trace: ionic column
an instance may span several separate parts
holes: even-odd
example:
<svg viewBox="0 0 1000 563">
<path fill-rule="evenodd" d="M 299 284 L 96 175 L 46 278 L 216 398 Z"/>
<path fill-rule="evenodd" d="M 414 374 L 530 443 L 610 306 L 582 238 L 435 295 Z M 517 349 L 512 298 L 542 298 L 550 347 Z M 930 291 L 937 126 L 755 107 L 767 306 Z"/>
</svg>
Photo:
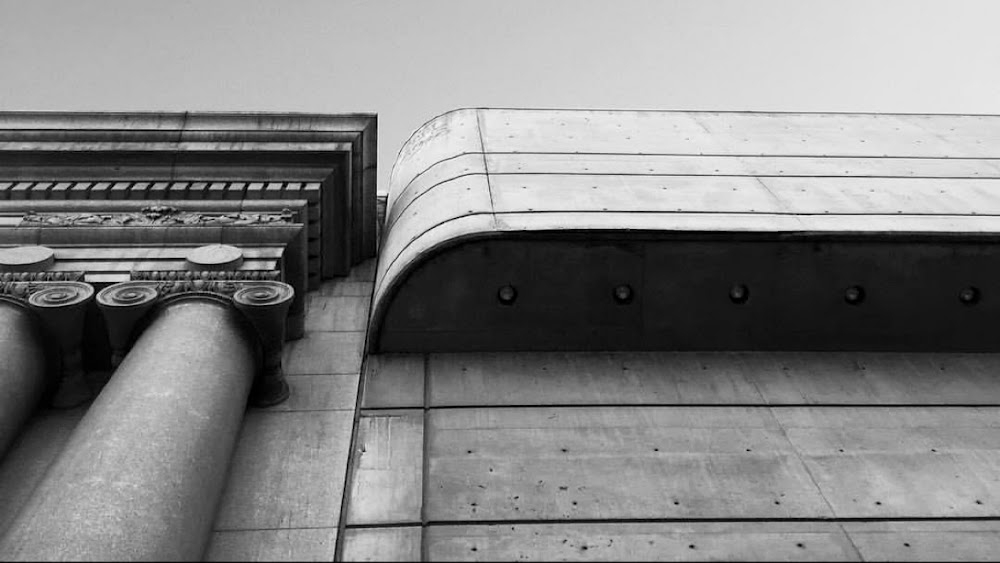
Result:
<svg viewBox="0 0 1000 563">
<path fill-rule="evenodd" d="M 233 305 L 269 312 L 263 318 L 281 327 L 293 292 L 288 285 L 275 282 L 228 283 L 220 294 L 218 284 L 185 285 L 179 292 L 154 282 L 127 282 L 104 289 L 97 297 L 111 328 L 125 323 L 140 324 L 146 314 L 153 316 L 74 432 L 66 446 L 0 542 L 0 560 L 80 559 L 85 560 L 200 560 L 206 546 L 249 394 L 262 364 L 261 350 L 267 351 L 254 320 Z"/>
<path fill-rule="evenodd" d="M 94 292 L 88 284 L 63 279 L 74 275 L 43 271 L 54 263 L 54 252 L 46 247 L 28 246 L 0 249 L 0 458 L 4 454 L 26 421 L 39 405 L 43 396 L 58 384 L 53 402 L 58 406 L 74 406 L 90 399 L 91 395 L 84 380 L 81 347 L 84 309 Z"/>
</svg>

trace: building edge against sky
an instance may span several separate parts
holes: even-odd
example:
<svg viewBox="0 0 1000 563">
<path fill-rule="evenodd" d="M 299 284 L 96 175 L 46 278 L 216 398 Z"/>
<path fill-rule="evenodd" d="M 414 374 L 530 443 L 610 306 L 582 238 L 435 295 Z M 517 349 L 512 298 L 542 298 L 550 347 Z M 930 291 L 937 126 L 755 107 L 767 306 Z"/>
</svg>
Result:
<svg viewBox="0 0 1000 563">
<path fill-rule="evenodd" d="M 11 324 L 35 328 L 6 334 L 5 354 L 22 353 L 3 375 L 23 390 L 27 370 L 36 378 L 32 397 L 59 397 L 58 376 L 100 393 L 91 406 L 41 410 L 19 430 L 0 466 L 0 550 L 13 559 L 86 553 L 113 558 L 259 559 L 776 558 L 843 560 L 912 557 L 913 551 L 950 559 L 987 558 L 998 546 L 995 425 L 1000 388 L 995 381 L 996 253 L 1000 116 L 467 109 L 436 117 L 414 134 L 395 165 L 378 257 L 374 255 L 373 116 L 157 114 L 4 115 L 0 234 L 8 274 L 3 305 Z M 267 377 L 284 379 L 289 393 L 243 413 L 243 405 Z M 77 338 L 54 339 L 46 314 L 75 314 Z M 55 367 L 38 361 L 40 345 L 56 340 Z M 52 248 L 52 255 L 25 262 L 23 246 Z M 122 485 L 115 493 L 95 477 Z"/>
</svg>

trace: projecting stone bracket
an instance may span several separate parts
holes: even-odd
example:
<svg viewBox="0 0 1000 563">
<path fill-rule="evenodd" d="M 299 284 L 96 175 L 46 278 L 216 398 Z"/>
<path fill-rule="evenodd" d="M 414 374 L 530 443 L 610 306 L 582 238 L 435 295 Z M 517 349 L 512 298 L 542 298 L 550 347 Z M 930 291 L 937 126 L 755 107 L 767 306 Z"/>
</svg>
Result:
<svg viewBox="0 0 1000 563">
<path fill-rule="evenodd" d="M 51 405 L 57 408 L 71 408 L 93 399 L 93 394 L 86 382 L 83 365 L 82 346 L 85 313 L 87 305 L 94 295 L 94 288 L 89 284 L 79 281 L 83 276 L 82 272 L 6 272 L 0 275 L 0 298 L 31 310 L 47 333 L 52 336 L 59 349 L 59 368 L 60 378 Z"/>
<path fill-rule="evenodd" d="M 180 299 L 208 297 L 226 302 L 240 312 L 253 328 L 262 351 L 261 365 L 251 392 L 250 402 L 255 406 L 266 407 L 283 402 L 289 396 L 289 387 L 284 377 L 282 365 L 282 351 L 285 338 L 285 320 L 294 295 L 294 288 L 280 281 L 244 279 L 236 272 L 157 272 L 157 279 L 122 282 L 108 287 L 97 294 L 97 302 L 106 320 L 114 368 L 120 364 L 134 339 L 140 322 L 153 312 L 155 308 Z"/>
</svg>

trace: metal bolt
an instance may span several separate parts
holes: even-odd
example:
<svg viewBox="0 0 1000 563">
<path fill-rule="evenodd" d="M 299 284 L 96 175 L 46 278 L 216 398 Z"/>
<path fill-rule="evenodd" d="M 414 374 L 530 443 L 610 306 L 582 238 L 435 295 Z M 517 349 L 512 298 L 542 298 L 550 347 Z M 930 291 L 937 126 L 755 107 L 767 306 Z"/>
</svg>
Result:
<svg viewBox="0 0 1000 563">
<path fill-rule="evenodd" d="M 615 287 L 613 292 L 613 296 L 616 302 L 620 304 L 626 304 L 631 302 L 633 298 L 633 291 L 630 285 L 626 284 L 622 284 Z"/>
<path fill-rule="evenodd" d="M 844 292 L 844 298 L 847 303 L 854 305 L 860 304 L 865 299 L 865 292 L 862 286 L 851 286 Z"/>
<path fill-rule="evenodd" d="M 749 298 L 749 290 L 747 286 L 743 284 L 735 284 L 730 288 L 729 295 L 731 301 L 736 304 L 742 304 L 747 302 Z"/>
<path fill-rule="evenodd" d="M 966 305 L 973 305 L 979 302 L 980 298 L 980 291 L 975 286 L 970 286 L 960 290 L 958 297 L 961 302 Z"/>
<path fill-rule="evenodd" d="M 500 287 L 497 294 L 500 304 L 505 305 L 512 305 L 515 301 L 517 297 L 517 290 L 511 285 L 507 285 Z"/>
</svg>

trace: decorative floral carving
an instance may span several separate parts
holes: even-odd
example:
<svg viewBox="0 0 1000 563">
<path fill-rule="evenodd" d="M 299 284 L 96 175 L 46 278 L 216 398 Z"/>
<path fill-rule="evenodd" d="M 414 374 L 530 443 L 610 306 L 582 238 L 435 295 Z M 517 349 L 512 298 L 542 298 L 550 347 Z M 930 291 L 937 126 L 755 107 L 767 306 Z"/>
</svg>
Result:
<svg viewBox="0 0 1000 563">
<path fill-rule="evenodd" d="M 169 226 L 174 225 L 197 226 L 237 226 L 279 224 L 290 224 L 293 219 L 292 211 L 286 208 L 279 213 L 204 213 L 179 210 L 170 206 L 157 205 L 144 207 L 139 212 L 125 213 L 48 213 L 40 214 L 29 210 L 23 217 L 23 222 L 32 225 L 61 227 L 62 226 Z"/>
<path fill-rule="evenodd" d="M 64 272 L 46 271 L 38 272 L 10 272 L 0 273 L 0 283 L 13 282 L 46 281 L 82 281 L 84 273 L 81 271 L 68 271 Z"/>
<path fill-rule="evenodd" d="M 280 272 L 276 270 L 245 270 L 213 271 L 209 270 L 199 271 L 175 270 L 168 270 L 164 271 L 133 271 L 130 275 L 132 281 L 178 281 L 211 280 L 228 280 L 243 281 L 266 280 L 277 281 L 280 277 Z"/>
</svg>

